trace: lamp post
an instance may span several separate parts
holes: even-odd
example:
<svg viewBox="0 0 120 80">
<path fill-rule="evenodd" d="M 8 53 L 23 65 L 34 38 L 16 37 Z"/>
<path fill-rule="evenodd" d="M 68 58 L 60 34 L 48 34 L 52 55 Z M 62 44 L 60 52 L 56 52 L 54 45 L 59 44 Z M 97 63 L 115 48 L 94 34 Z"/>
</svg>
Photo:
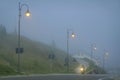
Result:
<svg viewBox="0 0 120 80">
<path fill-rule="evenodd" d="M 22 72 L 21 71 L 20 66 L 20 54 L 23 53 L 23 48 L 21 48 L 20 43 L 20 34 L 21 20 L 21 11 L 23 6 L 26 6 L 27 10 L 25 14 L 28 18 L 30 15 L 29 8 L 27 4 L 21 4 L 19 1 L 19 9 L 18 22 L 18 47 L 16 48 L 16 52 L 18 55 L 18 73 Z"/>
<path fill-rule="evenodd" d="M 93 55 L 94 51 L 98 50 L 97 49 L 94 43 L 93 45 L 92 43 L 91 48 L 91 59 L 93 59 Z"/>
<path fill-rule="evenodd" d="M 67 29 L 67 59 L 66 57 L 67 61 L 67 72 L 69 72 L 69 67 L 70 69 L 69 62 L 69 35 L 70 29 Z M 71 37 L 74 38 L 75 36 L 75 35 L 72 31 Z"/>
<path fill-rule="evenodd" d="M 107 53 L 106 51 L 103 55 L 103 69 L 105 69 L 105 61 L 109 55 L 108 51 Z"/>
</svg>

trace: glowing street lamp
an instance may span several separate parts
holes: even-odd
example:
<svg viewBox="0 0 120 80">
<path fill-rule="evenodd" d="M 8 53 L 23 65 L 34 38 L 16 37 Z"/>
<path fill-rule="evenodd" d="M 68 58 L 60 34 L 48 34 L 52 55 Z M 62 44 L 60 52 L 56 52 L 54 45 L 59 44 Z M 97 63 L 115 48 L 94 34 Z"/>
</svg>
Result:
<svg viewBox="0 0 120 80">
<path fill-rule="evenodd" d="M 71 36 L 73 37 L 71 38 L 75 38 L 75 34 L 73 32 Z"/>
<path fill-rule="evenodd" d="M 67 29 L 67 59 L 66 57 L 67 61 L 66 59 L 67 63 L 67 72 L 69 72 L 69 66 L 70 68 L 69 63 L 69 35 L 73 38 L 75 38 L 75 33 L 74 35 L 73 31 L 71 35 L 69 34 L 71 30 L 69 29 Z"/>
<path fill-rule="evenodd" d="M 92 49 L 97 50 L 97 48 L 95 47 Z"/>
<path fill-rule="evenodd" d="M 108 51 L 107 53 L 106 51 L 103 55 L 103 70 L 105 67 L 105 62 L 109 55 Z"/>
<path fill-rule="evenodd" d="M 28 18 L 31 14 L 30 13 L 28 9 L 25 14 Z"/>
<path fill-rule="evenodd" d="M 22 72 L 21 71 L 20 66 L 20 54 L 23 53 L 23 48 L 21 48 L 20 41 L 20 34 L 21 20 L 21 11 L 23 6 L 24 6 L 28 9 L 27 10 L 25 14 L 28 18 L 30 16 L 29 7 L 27 4 L 21 4 L 19 1 L 19 13 L 18 17 L 19 15 L 18 20 L 18 47 L 16 48 L 16 52 L 18 55 L 18 73 Z"/>
<path fill-rule="evenodd" d="M 93 59 L 93 55 L 94 51 L 98 50 L 97 49 L 97 48 L 94 43 L 93 45 L 92 43 L 91 48 L 91 59 Z"/>
</svg>

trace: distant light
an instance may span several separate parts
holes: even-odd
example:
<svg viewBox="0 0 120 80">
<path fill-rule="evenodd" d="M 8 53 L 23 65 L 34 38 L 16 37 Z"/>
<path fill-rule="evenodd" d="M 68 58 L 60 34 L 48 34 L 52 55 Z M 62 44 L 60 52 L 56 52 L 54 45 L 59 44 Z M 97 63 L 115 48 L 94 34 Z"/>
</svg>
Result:
<svg viewBox="0 0 120 80">
<path fill-rule="evenodd" d="M 105 56 L 108 56 L 110 54 L 107 52 L 106 51 Z"/>
<path fill-rule="evenodd" d="M 28 9 L 27 12 L 25 14 L 28 18 L 30 15 L 30 13 Z"/>
<path fill-rule="evenodd" d="M 81 66 L 80 71 L 83 72 L 84 70 L 83 66 L 82 68 Z"/>
<path fill-rule="evenodd" d="M 80 74 L 84 74 L 86 71 L 87 66 L 83 65 L 79 65 L 75 70 L 76 73 Z"/>
<path fill-rule="evenodd" d="M 97 50 L 96 46 L 95 48 L 94 46 L 94 50 Z"/>
<path fill-rule="evenodd" d="M 73 32 L 71 36 L 72 36 L 73 39 L 75 36 L 75 34 Z"/>
</svg>

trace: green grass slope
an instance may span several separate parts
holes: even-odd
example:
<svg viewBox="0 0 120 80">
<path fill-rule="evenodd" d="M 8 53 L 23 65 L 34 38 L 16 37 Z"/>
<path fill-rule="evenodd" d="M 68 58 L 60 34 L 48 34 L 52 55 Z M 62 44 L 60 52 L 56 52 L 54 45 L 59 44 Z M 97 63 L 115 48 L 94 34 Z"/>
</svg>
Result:
<svg viewBox="0 0 120 80">
<path fill-rule="evenodd" d="M 21 69 L 21 72 L 23 72 L 28 74 L 43 73 L 41 74 L 46 73 L 65 73 L 66 71 L 66 67 L 64 65 L 64 60 L 66 56 L 65 52 L 61 50 L 57 49 L 54 50 L 55 58 L 54 60 L 50 60 L 48 57 L 48 55 L 52 53 L 51 49 L 52 47 L 48 45 L 38 42 L 33 41 L 25 37 L 21 37 L 21 47 L 25 48 L 24 49 L 24 51 L 21 55 L 20 61 L 21 67 L 20 65 Z M 0 75 L 3 74 L 16 74 L 17 68 L 18 55 L 15 53 L 15 49 L 17 46 L 17 36 L 16 36 L 12 34 L 7 34 L 4 38 L 0 39 Z"/>
</svg>

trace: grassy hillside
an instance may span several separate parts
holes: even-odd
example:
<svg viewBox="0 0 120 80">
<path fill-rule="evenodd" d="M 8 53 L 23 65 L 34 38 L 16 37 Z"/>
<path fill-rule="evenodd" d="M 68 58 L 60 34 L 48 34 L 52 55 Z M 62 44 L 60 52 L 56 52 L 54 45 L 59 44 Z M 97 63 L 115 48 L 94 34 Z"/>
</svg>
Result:
<svg viewBox="0 0 120 80">
<path fill-rule="evenodd" d="M 33 41 L 25 37 L 22 37 L 21 40 L 21 45 L 24 49 L 24 53 L 21 54 L 21 71 L 25 73 L 31 74 L 32 73 L 52 73 L 50 72 L 55 73 L 65 73 L 66 71 L 66 67 L 64 65 L 64 60 L 66 56 L 65 52 L 61 50 L 57 49 L 54 50 L 55 58 L 54 60 L 50 60 L 48 57 L 48 55 L 52 53 L 52 47 L 48 45 L 38 42 Z M 7 34 L 6 36 L 0 39 L 0 74 L 4 74 L 3 73 L 7 74 L 11 74 L 16 73 L 17 69 L 17 54 L 15 53 L 15 49 L 17 46 L 17 36 L 16 36 L 12 34 Z M 6 67 L 1 67 L 4 66 Z M 9 70 L 6 70 L 7 69 Z"/>
</svg>

